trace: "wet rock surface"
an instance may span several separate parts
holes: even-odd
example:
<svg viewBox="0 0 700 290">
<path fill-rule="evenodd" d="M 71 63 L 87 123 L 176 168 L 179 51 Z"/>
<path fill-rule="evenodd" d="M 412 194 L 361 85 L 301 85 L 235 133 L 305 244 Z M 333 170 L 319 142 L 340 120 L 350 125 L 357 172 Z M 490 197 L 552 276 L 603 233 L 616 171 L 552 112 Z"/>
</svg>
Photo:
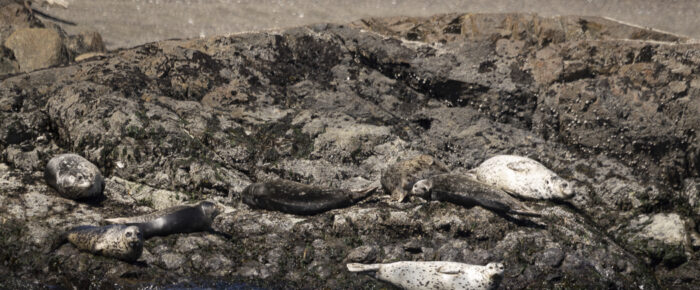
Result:
<svg viewBox="0 0 700 290">
<path fill-rule="evenodd" d="M 191 40 L 164 41 L 117 51 L 76 64 L 8 77 L 0 85 L 0 285 L 96 287 L 186 283 L 200 279 L 288 288 L 368 288 L 388 286 L 369 277 L 347 272 L 345 262 L 384 263 L 405 260 L 442 260 L 484 265 L 490 262 L 504 262 L 503 288 L 691 288 L 699 283 L 698 248 L 692 245 L 699 225 L 697 181 L 700 176 L 700 149 L 695 130 L 699 127 L 698 45 L 687 39 L 591 17 L 543 17 L 521 14 L 469 14 L 414 18 L 370 19 L 347 25 L 323 24 L 291 29 Z M 353 206 L 312 216 L 299 216 L 250 208 L 241 202 L 241 191 L 251 183 L 277 178 L 353 190 L 380 185 L 381 175 L 391 164 L 428 153 L 457 173 L 469 170 L 496 153 L 530 156 L 572 183 L 576 195 L 566 202 L 522 201 L 543 216 L 539 218 L 509 219 L 484 209 L 413 198 L 398 203 L 381 191 Z M 81 252 L 68 244 L 50 245 L 62 231 L 76 225 L 101 225 L 109 217 L 136 215 L 204 198 L 228 206 L 214 221 L 213 228 L 224 235 L 206 232 L 146 239 L 140 261 L 129 263 Z M 43 182 L 43 168 L 53 155 L 74 151 L 98 166 L 105 179 L 105 200 L 95 205 L 61 198 Z"/>
</svg>

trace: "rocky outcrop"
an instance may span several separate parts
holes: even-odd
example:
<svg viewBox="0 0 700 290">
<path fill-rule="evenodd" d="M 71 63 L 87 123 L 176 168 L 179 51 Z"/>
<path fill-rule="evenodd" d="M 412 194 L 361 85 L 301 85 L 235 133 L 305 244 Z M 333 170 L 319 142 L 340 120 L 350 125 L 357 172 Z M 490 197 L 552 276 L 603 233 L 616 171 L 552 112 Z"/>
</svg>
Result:
<svg viewBox="0 0 700 290">
<path fill-rule="evenodd" d="M 0 78 L 21 72 L 28 72 L 40 69 L 68 64 L 73 61 L 79 56 L 86 53 L 105 52 L 105 47 L 100 35 L 96 32 L 87 31 L 77 35 L 67 35 L 58 25 L 43 22 L 24 6 L 22 1 L 8 0 L 0 0 Z"/>
<path fill-rule="evenodd" d="M 345 271 L 345 262 L 382 263 L 403 260 L 439 260 L 481 264 L 501 260 L 505 265 L 503 288 L 658 288 L 691 287 L 699 282 L 698 253 L 693 241 L 700 219 L 697 200 L 698 150 L 695 128 L 700 128 L 697 71 L 697 45 L 682 37 L 593 17 L 543 17 L 519 14 L 468 14 L 415 18 L 370 19 L 347 25 L 325 24 L 290 29 L 184 41 L 163 41 L 114 52 L 76 64 L 9 77 L 0 83 L 0 248 L 2 285 L 135 286 L 153 283 L 246 283 L 297 288 L 361 288 L 381 282 Z M 240 192 L 250 183 L 278 177 L 316 185 L 356 189 L 380 185 L 381 174 L 393 163 L 427 153 L 457 172 L 464 172 L 495 154 L 516 154 L 534 158 L 573 184 L 576 196 L 566 203 L 524 201 L 542 218 L 510 219 L 482 209 L 414 198 L 400 204 L 381 192 L 353 206 L 307 217 L 251 209 L 240 202 Z M 83 253 L 66 244 L 51 247 L 54 236 L 70 226 L 103 223 L 104 218 L 133 215 L 205 198 L 228 206 L 212 226 L 224 235 L 201 233 L 147 239 L 140 262 L 132 264 Z M 42 181 L 43 167 L 53 155 L 74 151 L 97 165 L 106 178 L 105 201 L 97 205 L 62 199 Z"/>
</svg>

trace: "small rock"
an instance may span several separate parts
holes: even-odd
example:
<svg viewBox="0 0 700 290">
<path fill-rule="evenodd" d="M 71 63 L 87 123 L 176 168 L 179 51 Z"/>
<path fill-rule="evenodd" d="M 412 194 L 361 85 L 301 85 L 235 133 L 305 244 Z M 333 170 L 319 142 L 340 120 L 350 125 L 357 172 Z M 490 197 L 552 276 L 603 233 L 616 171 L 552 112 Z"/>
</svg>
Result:
<svg viewBox="0 0 700 290">
<path fill-rule="evenodd" d="M 181 255 L 173 253 L 166 253 L 161 256 L 161 260 L 163 264 L 166 269 L 175 269 L 180 268 L 183 263 L 184 263 L 184 259 Z"/>
<path fill-rule="evenodd" d="M 375 262 L 377 255 L 379 251 L 376 247 L 367 245 L 363 245 L 354 249 L 348 254 L 347 259 L 348 262 L 371 263 Z"/>
<path fill-rule="evenodd" d="M 55 189 L 63 197 L 76 200 L 76 199 L 93 198 L 102 194 L 105 182 L 98 168 L 88 160 L 76 154 L 62 154 L 51 159 L 48 163 L 45 170 L 44 175 L 46 182 Z"/>
<path fill-rule="evenodd" d="M 537 262 L 550 267 L 555 268 L 561 265 L 565 255 L 561 248 L 555 247 L 546 249 L 543 253 L 542 256 Z"/>
<path fill-rule="evenodd" d="M 4 45 L 12 50 L 22 72 L 26 72 L 58 65 L 63 64 L 67 62 L 67 57 L 61 37 L 57 31 L 51 29 L 39 28 L 23 28 L 15 31 L 6 39 Z"/>
</svg>

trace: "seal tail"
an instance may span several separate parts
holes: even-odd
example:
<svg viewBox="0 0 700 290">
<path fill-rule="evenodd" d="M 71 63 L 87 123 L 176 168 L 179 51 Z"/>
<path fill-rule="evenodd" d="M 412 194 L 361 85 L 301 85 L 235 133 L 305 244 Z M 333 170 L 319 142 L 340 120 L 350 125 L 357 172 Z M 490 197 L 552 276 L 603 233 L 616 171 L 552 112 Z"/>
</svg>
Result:
<svg viewBox="0 0 700 290">
<path fill-rule="evenodd" d="M 382 264 L 369 264 L 353 263 L 349 263 L 348 265 L 347 263 L 347 267 L 350 272 L 374 272 L 379 270 L 381 265 Z"/>
<path fill-rule="evenodd" d="M 368 197 L 375 192 L 378 188 L 379 187 L 375 186 L 373 187 L 368 187 L 370 188 L 354 191 L 352 191 L 351 198 L 353 202 L 357 202 L 364 199 Z"/>
</svg>

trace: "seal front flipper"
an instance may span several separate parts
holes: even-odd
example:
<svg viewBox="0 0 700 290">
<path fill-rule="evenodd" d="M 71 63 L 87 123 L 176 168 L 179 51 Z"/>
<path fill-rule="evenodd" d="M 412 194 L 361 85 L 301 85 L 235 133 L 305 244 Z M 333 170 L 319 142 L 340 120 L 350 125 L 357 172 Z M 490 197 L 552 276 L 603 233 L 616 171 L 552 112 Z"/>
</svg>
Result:
<svg viewBox="0 0 700 290">
<path fill-rule="evenodd" d="M 530 161 L 528 160 L 520 160 L 522 161 L 511 162 L 506 165 L 509 169 L 516 171 L 525 173 L 533 169 L 535 169 L 538 164 Z"/>
<path fill-rule="evenodd" d="M 353 263 L 349 263 L 348 265 L 347 263 L 347 267 L 350 272 L 372 272 L 380 270 L 381 264 L 369 264 Z"/>
<path fill-rule="evenodd" d="M 451 264 L 449 264 L 439 267 L 437 270 L 438 273 L 455 275 L 461 273 L 461 267 L 457 266 L 459 265 Z"/>
</svg>

